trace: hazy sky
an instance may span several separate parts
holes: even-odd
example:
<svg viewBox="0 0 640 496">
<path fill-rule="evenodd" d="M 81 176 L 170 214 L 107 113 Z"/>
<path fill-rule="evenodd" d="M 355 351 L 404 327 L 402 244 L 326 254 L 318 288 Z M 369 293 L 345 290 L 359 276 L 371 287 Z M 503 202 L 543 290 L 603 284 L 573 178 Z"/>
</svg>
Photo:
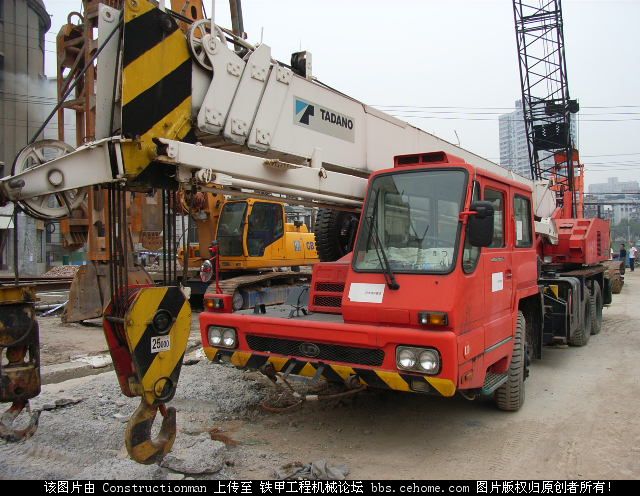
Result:
<svg viewBox="0 0 640 496">
<path fill-rule="evenodd" d="M 457 143 L 456 132 L 463 147 L 493 160 L 499 161 L 498 114 L 512 110 L 520 94 L 515 32 L 511 0 L 341 0 L 242 0 L 244 23 L 250 42 L 260 42 L 261 31 L 274 56 L 288 64 L 291 53 L 302 48 L 312 52 L 314 75 L 326 83 L 366 103 L 381 106 L 409 106 L 391 112 L 453 143 Z M 622 180 L 640 180 L 640 56 L 637 51 L 640 46 L 640 0 L 563 0 L 564 29 L 570 93 L 581 105 L 579 132 L 580 152 L 586 167 L 586 184 L 617 176 Z M 80 10 L 81 0 L 43 0 L 52 17 L 52 27 L 47 36 L 47 75 L 55 75 L 55 35 L 71 10 Z M 228 1 L 216 1 L 216 22 L 230 28 Z"/>
</svg>

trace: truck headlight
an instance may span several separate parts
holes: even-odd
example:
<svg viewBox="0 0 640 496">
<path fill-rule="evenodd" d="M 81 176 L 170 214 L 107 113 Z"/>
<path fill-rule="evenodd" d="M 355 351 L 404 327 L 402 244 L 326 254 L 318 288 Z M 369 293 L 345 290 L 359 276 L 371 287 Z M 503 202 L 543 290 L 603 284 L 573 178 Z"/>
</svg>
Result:
<svg viewBox="0 0 640 496">
<path fill-rule="evenodd" d="M 397 362 L 400 367 L 406 369 L 413 369 L 416 364 L 416 356 L 412 349 L 405 348 L 398 351 L 397 358 Z"/>
<path fill-rule="evenodd" d="M 419 362 L 420 366 L 425 372 L 430 373 L 436 373 L 439 367 L 439 358 L 437 352 L 434 350 L 425 350 L 420 354 L 419 358 Z"/>
<path fill-rule="evenodd" d="M 234 348 L 236 345 L 236 340 L 237 342 L 235 330 L 230 328 L 225 330 L 224 331 L 222 335 L 222 342 L 225 347 L 230 348 Z"/>
<path fill-rule="evenodd" d="M 235 329 L 227 327 L 213 326 L 209 326 L 208 331 L 208 338 L 210 346 L 215 346 L 227 348 L 235 348 L 237 345 L 237 335 Z"/>
<path fill-rule="evenodd" d="M 441 365 L 440 360 L 440 356 L 437 350 L 430 348 L 421 348 L 415 347 L 399 346 L 396 350 L 396 361 L 398 369 L 408 370 L 426 374 L 433 375 L 438 373 Z"/>
</svg>

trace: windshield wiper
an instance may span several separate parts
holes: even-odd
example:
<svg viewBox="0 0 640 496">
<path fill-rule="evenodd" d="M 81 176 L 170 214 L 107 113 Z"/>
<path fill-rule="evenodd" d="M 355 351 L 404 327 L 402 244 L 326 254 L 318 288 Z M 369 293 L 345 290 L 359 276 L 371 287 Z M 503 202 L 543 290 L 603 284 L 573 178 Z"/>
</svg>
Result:
<svg viewBox="0 0 640 496">
<path fill-rule="evenodd" d="M 395 276 L 392 270 L 386 253 L 382 245 L 377 228 L 376 222 L 379 190 L 376 193 L 374 208 L 371 216 L 366 219 L 368 223 L 369 231 L 368 245 L 370 245 L 372 234 L 374 237 L 374 241 L 373 245 L 380 264 L 384 269 L 385 280 L 390 290 L 398 290 L 400 287 L 395 278 Z"/>
</svg>

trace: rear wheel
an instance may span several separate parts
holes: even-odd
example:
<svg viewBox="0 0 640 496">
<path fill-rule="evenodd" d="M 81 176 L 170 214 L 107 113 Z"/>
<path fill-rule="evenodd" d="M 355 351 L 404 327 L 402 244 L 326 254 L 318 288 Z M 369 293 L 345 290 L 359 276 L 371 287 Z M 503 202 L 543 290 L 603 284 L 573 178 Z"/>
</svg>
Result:
<svg viewBox="0 0 640 496">
<path fill-rule="evenodd" d="M 583 313 L 584 319 L 582 324 L 569 339 L 569 345 L 574 346 L 585 346 L 588 342 L 591 334 L 592 326 L 592 321 L 591 296 L 589 295 L 586 299 Z"/>
<path fill-rule="evenodd" d="M 603 298 L 601 289 L 599 284 L 594 281 L 593 286 L 593 290 L 590 295 L 591 329 L 591 335 L 597 335 L 601 331 L 602 325 L 602 320 Z"/>
<path fill-rule="evenodd" d="M 525 398 L 525 391 L 524 387 L 526 356 L 526 322 L 523 313 L 519 310 L 517 319 L 514 340 L 514 346 L 510 366 L 508 370 L 508 378 L 507 382 L 498 388 L 494 394 L 494 401 L 499 409 L 505 411 L 516 411 L 520 409 L 524 402 Z"/>
<path fill-rule="evenodd" d="M 316 240 L 316 250 L 321 261 L 325 262 L 337 260 L 352 251 L 354 238 L 357 227 L 359 216 L 351 212 L 338 211 L 327 209 L 319 209 L 317 214 L 315 227 L 314 231 Z"/>
</svg>

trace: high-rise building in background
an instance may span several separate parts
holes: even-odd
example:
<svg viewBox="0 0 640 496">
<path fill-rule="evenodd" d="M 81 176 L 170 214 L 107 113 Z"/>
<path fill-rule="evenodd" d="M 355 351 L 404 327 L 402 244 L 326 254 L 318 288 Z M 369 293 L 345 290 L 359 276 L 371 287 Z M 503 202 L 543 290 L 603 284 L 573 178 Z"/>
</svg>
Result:
<svg viewBox="0 0 640 496">
<path fill-rule="evenodd" d="M 521 100 L 515 101 L 515 111 L 505 114 L 499 116 L 499 134 L 500 156 L 500 165 L 507 168 L 524 177 L 531 177 L 531 170 L 528 152 L 527 138 Z M 577 118 L 573 118 L 571 122 L 571 135 L 576 147 L 578 147 L 578 127 Z"/>
<path fill-rule="evenodd" d="M 500 115 L 499 121 L 500 165 L 507 168 L 524 177 L 530 177 L 530 168 L 524 119 L 521 102 L 519 99 L 515 104 L 515 110 L 511 113 Z"/>
<path fill-rule="evenodd" d="M 55 93 L 51 94 L 51 87 L 45 75 L 44 65 L 45 49 L 55 52 L 53 44 L 47 49 L 45 35 L 52 23 L 42 0 L 0 0 L 0 167 L 3 175 L 9 173 L 16 155 L 31 139 L 55 104 Z M 18 247 L 20 271 L 25 274 L 42 273 L 46 268 L 47 260 L 45 223 L 19 213 L 18 220 Z M 13 224 L 11 219 L 12 205 L 0 209 L 0 268 L 13 268 Z M 49 131 L 44 136 L 56 137 Z"/>
</svg>

